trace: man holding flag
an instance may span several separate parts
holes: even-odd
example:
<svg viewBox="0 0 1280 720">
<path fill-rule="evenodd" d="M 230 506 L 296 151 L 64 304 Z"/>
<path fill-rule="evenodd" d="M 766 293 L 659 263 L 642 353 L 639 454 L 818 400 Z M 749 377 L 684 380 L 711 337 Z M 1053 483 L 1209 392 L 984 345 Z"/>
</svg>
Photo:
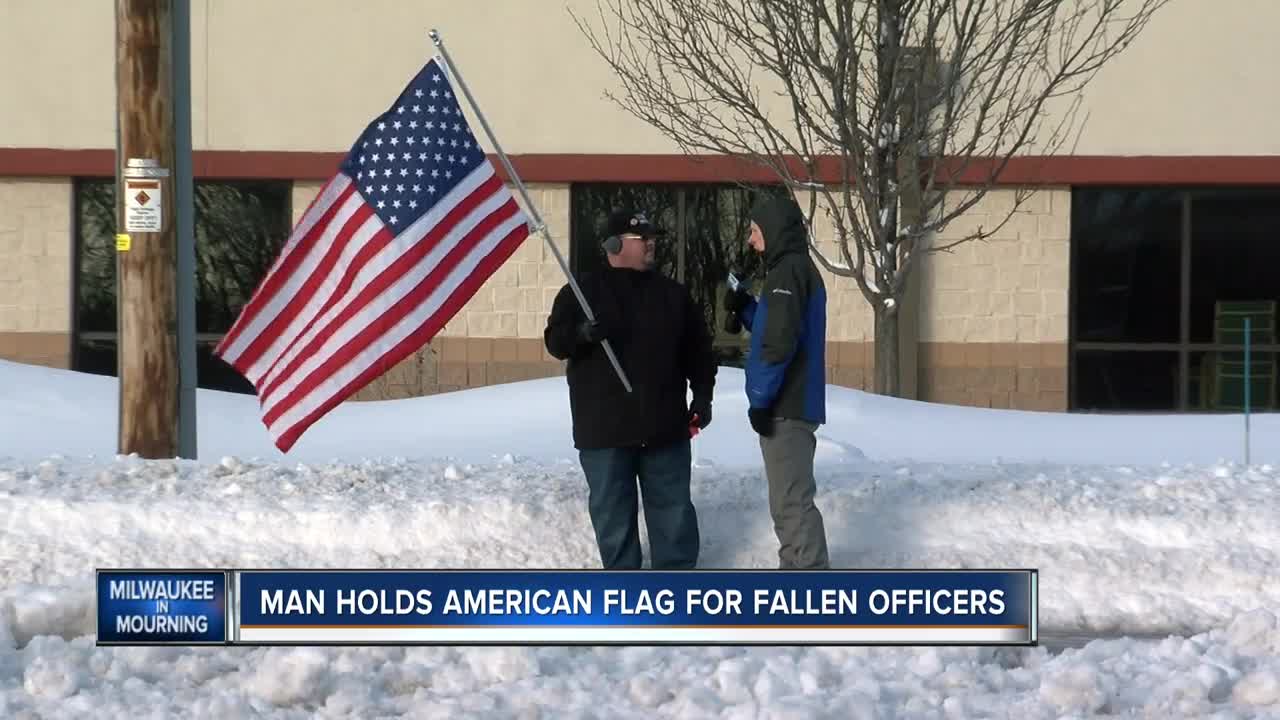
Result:
<svg viewBox="0 0 1280 720">
<path fill-rule="evenodd" d="M 638 525 L 639 502 L 642 497 L 654 569 L 693 569 L 701 547 L 697 516 L 691 497 L 691 434 L 709 425 L 717 364 L 702 311 L 682 284 L 654 271 L 656 239 L 662 234 L 640 211 L 620 210 L 611 214 L 602 243 L 608 265 L 582 278 L 582 292 L 599 315 L 590 319 L 574 304 L 570 286 L 563 287 L 554 302 L 544 334 L 545 346 L 553 357 L 566 360 L 574 440 L 589 489 L 588 507 L 604 569 L 640 569 L 642 557 Z M 601 342 L 615 342 L 626 374 L 637 383 L 630 392 L 615 376 Z"/>
<path fill-rule="evenodd" d="M 288 451 L 303 433 L 323 415 L 428 342 L 510 256 L 530 233 L 529 220 L 501 179 L 465 121 L 446 63 L 437 57 L 426 64 L 385 112 L 376 117 L 355 141 L 335 176 L 325 185 L 292 232 L 279 257 L 215 352 L 253 384 L 259 397 L 263 421 L 280 451 Z"/>
</svg>

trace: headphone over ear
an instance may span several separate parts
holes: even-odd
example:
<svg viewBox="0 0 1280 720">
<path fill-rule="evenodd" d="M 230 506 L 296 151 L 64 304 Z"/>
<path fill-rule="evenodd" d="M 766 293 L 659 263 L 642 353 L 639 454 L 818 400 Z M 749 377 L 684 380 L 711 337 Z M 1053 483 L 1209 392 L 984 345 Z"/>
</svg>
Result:
<svg viewBox="0 0 1280 720">
<path fill-rule="evenodd" d="M 616 255 L 622 250 L 622 239 L 621 235 L 613 235 L 606 238 L 605 239 L 602 244 L 605 251 L 611 255 Z"/>
</svg>

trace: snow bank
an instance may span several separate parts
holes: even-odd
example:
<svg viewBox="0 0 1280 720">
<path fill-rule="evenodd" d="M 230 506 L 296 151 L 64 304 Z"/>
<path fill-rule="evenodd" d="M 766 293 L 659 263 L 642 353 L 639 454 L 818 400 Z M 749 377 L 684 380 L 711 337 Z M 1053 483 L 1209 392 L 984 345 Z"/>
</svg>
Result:
<svg viewBox="0 0 1280 720">
<path fill-rule="evenodd" d="M 820 430 L 819 463 L 834 464 L 870 459 L 968 463 L 1023 462 L 1109 464 L 1212 463 L 1243 460 L 1243 418 L 1230 415 L 1106 416 L 982 409 L 894 399 L 834 386 L 827 387 L 829 423 Z M 259 418 L 256 397 L 200 389 L 197 400 L 199 457 L 212 460 L 228 455 L 285 462 L 322 462 L 376 457 L 453 458 L 467 462 L 485 462 L 508 454 L 548 462 L 573 458 L 567 392 L 563 378 L 549 378 L 406 400 L 344 404 L 315 424 L 286 457 L 273 447 Z M 116 450 L 117 382 L 112 378 L 0 361 L 0 392 L 11 411 L 0 417 L 0 456 L 35 461 L 52 455 L 112 457 Z M 712 424 L 697 440 L 699 461 L 742 469 L 759 465 L 759 451 L 747 421 L 743 374 L 735 368 L 720 368 Z M 1280 414 L 1253 416 L 1252 462 L 1280 464 Z"/>
<path fill-rule="evenodd" d="M 577 465 L 503 462 L 480 465 L 399 460 L 286 466 L 227 458 L 221 463 L 151 462 L 123 458 L 104 463 L 52 459 L 33 466 L 0 464 L 1 611 L 19 642 L 43 633 L 71 637 L 91 631 L 92 568 L 101 566 L 214 567 L 595 567 L 598 563 L 586 510 L 586 484 Z M 1280 607 L 1280 587 L 1271 574 L 1280 564 L 1280 474 L 1271 469 L 1169 467 L 1152 476 L 1127 468 L 1077 468 L 1069 466 L 885 464 L 868 462 L 822 469 L 818 502 L 828 529 L 833 564 L 839 567 L 1034 567 L 1042 569 L 1041 625 L 1064 632 L 1193 632 L 1221 625 L 1256 607 Z M 777 564 L 764 480 L 758 472 L 697 468 L 692 487 L 703 537 L 702 566 L 764 569 Z"/>
<path fill-rule="evenodd" d="M 1275 418 L 1256 418 L 1253 467 L 1234 464 L 1234 417 L 1097 417 L 976 410 L 894 400 L 831 387 L 831 421 L 820 440 L 819 498 L 836 567 L 1038 567 L 1041 572 L 1041 628 L 1061 632 L 1169 635 L 1162 640 L 1098 639 L 1080 650 L 931 648 L 94 648 L 92 615 L 94 567 L 596 567 L 583 480 L 570 446 L 563 381 L 552 379 L 412 400 L 345 405 L 315 428 L 286 459 L 271 447 L 249 396 L 200 393 L 201 461 L 146 461 L 114 455 L 114 380 L 0 362 L 0 564 L 0 718 L 34 715 L 344 717 L 667 717 L 1042 718 L 1112 716 L 1250 718 L 1280 715 L 1280 582 L 1280 477 Z M 715 424 L 698 441 L 694 485 L 706 567 L 775 567 L 776 551 L 756 445 L 744 418 L 740 372 L 725 370 L 718 395 Z"/>
</svg>

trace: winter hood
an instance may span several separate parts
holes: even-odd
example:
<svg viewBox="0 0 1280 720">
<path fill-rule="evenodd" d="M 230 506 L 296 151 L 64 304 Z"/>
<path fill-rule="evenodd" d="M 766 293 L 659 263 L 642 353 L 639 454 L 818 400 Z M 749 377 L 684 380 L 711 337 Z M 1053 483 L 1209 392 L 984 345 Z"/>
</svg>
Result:
<svg viewBox="0 0 1280 720">
<path fill-rule="evenodd" d="M 808 253 L 808 235 L 803 214 L 798 204 L 791 197 L 764 197 L 757 202 L 751 212 L 750 219 L 760 227 L 764 237 L 765 246 L 764 259 L 766 267 L 771 267 L 784 255 L 791 252 Z"/>
</svg>

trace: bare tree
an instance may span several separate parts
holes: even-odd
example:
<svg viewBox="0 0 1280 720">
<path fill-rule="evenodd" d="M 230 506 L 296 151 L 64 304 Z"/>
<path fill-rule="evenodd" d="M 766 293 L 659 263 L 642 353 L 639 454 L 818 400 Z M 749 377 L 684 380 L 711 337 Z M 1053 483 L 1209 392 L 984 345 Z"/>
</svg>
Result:
<svg viewBox="0 0 1280 720">
<path fill-rule="evenodd" d="M 924 255 L 992 236 L 1008 221 L 1033 191 L 1022 187 L 991 226 L 979 226 L 944 244 L 936 240 L 939 232 L 978 203 L 999 180 L 1015 156 L 1048 157 L 1061 149 L 1075 130 L 1083 89 L 1105 63 L 1128 47 L 1167 0 L 598 0 L 599 28 L 573 15 L 581 30 L 618 77 L 622 92 L 607 95 L 629 112 L 674 140 L 687 153 L 725 154 L 768 167 L 807 210 L 811 229 L 819 207 L 831 222 L 836 257 L 827 257 L 810 237 L 814 256 L 830 273 L 853 278 L 875 313 L 876 392 L 899 395 L 898 310 L 910 273 Z"/>
</svg>

